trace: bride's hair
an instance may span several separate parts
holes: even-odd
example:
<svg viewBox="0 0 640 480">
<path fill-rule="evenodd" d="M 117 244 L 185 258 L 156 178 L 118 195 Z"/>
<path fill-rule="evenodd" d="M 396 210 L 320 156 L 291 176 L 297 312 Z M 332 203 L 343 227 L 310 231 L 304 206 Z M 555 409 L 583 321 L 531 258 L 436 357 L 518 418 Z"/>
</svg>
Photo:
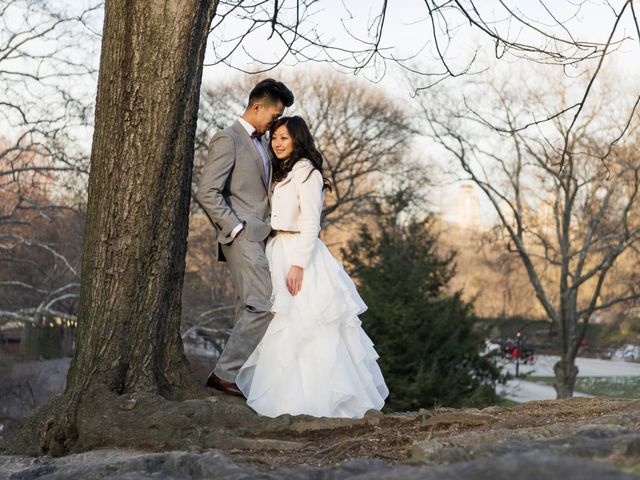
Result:
<svg viewBox="0 0 640 480">
<path fill-rule="evenodd" d="M 331 192 L 331 185 L 328 179 L 324 177 L 322 168 L 323 160 L 322 154 L 317 150 L 314 140 L 306 123 L 302 117 L 298 116 L 293 116 L 289 117 L 281 117 L 273 124 L 270 130 L 270 138 L 272 138 L 275 131 L 281 126 L 285 125 L 293 142 L 293 150 L 291 156 L 285 161 L 279 161 L 275 155 L 269 142 L 273 160 L 273 180 L 276 184 L 284 179 L 298 161 L 305 159 L 309 160 L 312 164 L 314 169 L 317 169 L 321 173 L 323 180 L 323 189 L 327 189 Z"/>
</svg>

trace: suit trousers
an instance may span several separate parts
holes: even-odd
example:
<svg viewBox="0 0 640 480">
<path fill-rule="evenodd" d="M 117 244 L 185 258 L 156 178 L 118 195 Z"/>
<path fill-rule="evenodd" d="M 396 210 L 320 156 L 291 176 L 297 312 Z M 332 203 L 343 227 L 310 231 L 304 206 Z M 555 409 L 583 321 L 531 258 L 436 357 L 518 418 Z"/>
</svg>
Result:
<svg viewBox="0 0 640 480">
<path fill-rule="evenodd" d="M 214 372 L 219 378 L 234 383 L 239 370 L 261 340 L 272 318 L 271 305 L 271 296 L 272 288 L 268 263 L 265 253 L 265 241 L 256 242 L 248 240 L 241 234 L 232 242 L 221 246 L 230 271 L 236 299 L 234 328 L 218 360 Z"/>
</svg>

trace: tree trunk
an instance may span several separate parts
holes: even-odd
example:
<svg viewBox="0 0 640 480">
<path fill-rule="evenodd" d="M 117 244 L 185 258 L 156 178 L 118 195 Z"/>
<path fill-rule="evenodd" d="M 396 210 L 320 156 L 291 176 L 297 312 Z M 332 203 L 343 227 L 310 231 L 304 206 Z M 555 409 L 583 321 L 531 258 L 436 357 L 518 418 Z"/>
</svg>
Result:
<svg viewBox="0 0 640 480">
<path fill-rule="evenodd" d="M 67 379 L 66 392 L 37 413 L 22 430 L 40 428 L 38 433 L 26 431 L 20 434 L 37 440 L 41 452 L 57 455 L 71 451 L 81 438 L 79 411 L 83 410 L 82 419 L 90 419 L 95 399 L 127 394 L 156 395 L 172 400 L 205 396 L 205 391 L 191 376 L 179 333 L 182 283 L 184 271 L 195 129 L 206 40 L 217 2 L 213 0 L 158 1 L 150 0 L 108 1 L 106 5 L 92 151 L 76 350 Z"/>
<path fill-rule="evenodd" d="M 578 369 L 575 365 L 575 359 L 569 359 L 562 357 L 554 366 L 554 372 L 555 376 L 554 385 L 558 399 L 570 398 L 573 396 Z"/>
<path fill-rule="evenodd" d="M 575 360 L 577 352 L 577 337 L 576 333 L 577 325 L 577 290 L 568 288 L 566 281 L 561 286 L 560 322 L 563 334 L 562 335 L 560 359 L 554 366 L 554 372 L 555 376 L 554 385 L 558 399 L 570 398 L 573 396 L 578 369 L 575 365 Z"/>
</svg>

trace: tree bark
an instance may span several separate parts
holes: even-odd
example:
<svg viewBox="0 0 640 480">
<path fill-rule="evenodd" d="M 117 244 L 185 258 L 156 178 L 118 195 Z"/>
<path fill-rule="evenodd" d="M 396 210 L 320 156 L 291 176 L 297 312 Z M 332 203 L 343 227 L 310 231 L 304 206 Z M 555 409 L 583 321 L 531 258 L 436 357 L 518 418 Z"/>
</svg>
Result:
<svg viewBox="0 0 640 480">
<path fill-rule="evenodd" d="M 554 385 L 558 399 L 570 398 L 573 396 L 578 369 L 575 365 L 575 357 L 570 359 L 566 358 L 561 358 L 554 366 L 554 372 L 555 376 Z"/>
<path fill-rule="evenodd" d="M 562 256 L 567 258 L 567 263 L 566 268 L 563 267 L 561 274 L 560 297 L 560 310 L 559 327 L 562 331 L 560 346 L 560 359 L 554 366 L 555 379 L 554 380 L 554 387 L 556 391 L 557 399 L 571 398 L 574 393 L 576 379 L 579 370 L 575 364 L 575 361 L 579 345 L 584 335 L 584 330 L 578 336 L 577 329 L 578 318 L 577 311 L 577 299 L 578 293 L 576 287 L 569 287 L 568 261 L 569 255 L 569 241 L 567 238 L 567 254 Z"/>
<path fill-rule="evenodd" d="M 108 1 L 106 5 L 92 151 L 76 350 L 69 372 L 65 392 L 36 414 L 23 428 L 22 437 L 39 443 L 39 452 L 57 455 L 72 451 L 82 435 L 78 425 L 78 411 L 82 410 L 84 419 L 91 418 L 92 402 L 101 395 L 159 395 L 170 400 L 203 397 L 206 393 L 190 374 L 179 333 L 182 283 L 184 273 L 195 129 L 206 40 L 217 2 L 213 0 L 158 1 L 150 0 Z"/>
</svg>

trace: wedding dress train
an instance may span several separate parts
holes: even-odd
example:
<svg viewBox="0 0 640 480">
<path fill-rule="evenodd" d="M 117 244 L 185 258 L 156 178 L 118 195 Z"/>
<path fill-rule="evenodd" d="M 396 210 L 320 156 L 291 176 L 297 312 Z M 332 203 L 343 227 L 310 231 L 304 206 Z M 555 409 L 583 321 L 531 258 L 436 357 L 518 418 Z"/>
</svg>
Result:
<svg viewBox="0 0 640 480">
<path fill-rule="evenodd" d="M 388 390 L 377 362 L 378 356 L 370 339 L 363 330 L 358 316 L 367 308 L 358 293 L 353 282 L 336 259 L 331 254 L 321 240 L 316 240 L 310 264 L 305 268 L 301 291 L 295 296 L 291 296 L 285 284 L 291 253 L 296 250 L 297 234 L 281 233 L 268 241 L 266 251 L 270 266 L 273 290 L 272 299 L 274 316 L 262 340 L 240 370 L 235 381 L 246 397 L 248 405 L 261 415 L 272 417 L 287 413 L 293 415 L 304 414 L 320 417 L 362 418 L 368 409 L 382 409 Z"/>
</svg>

